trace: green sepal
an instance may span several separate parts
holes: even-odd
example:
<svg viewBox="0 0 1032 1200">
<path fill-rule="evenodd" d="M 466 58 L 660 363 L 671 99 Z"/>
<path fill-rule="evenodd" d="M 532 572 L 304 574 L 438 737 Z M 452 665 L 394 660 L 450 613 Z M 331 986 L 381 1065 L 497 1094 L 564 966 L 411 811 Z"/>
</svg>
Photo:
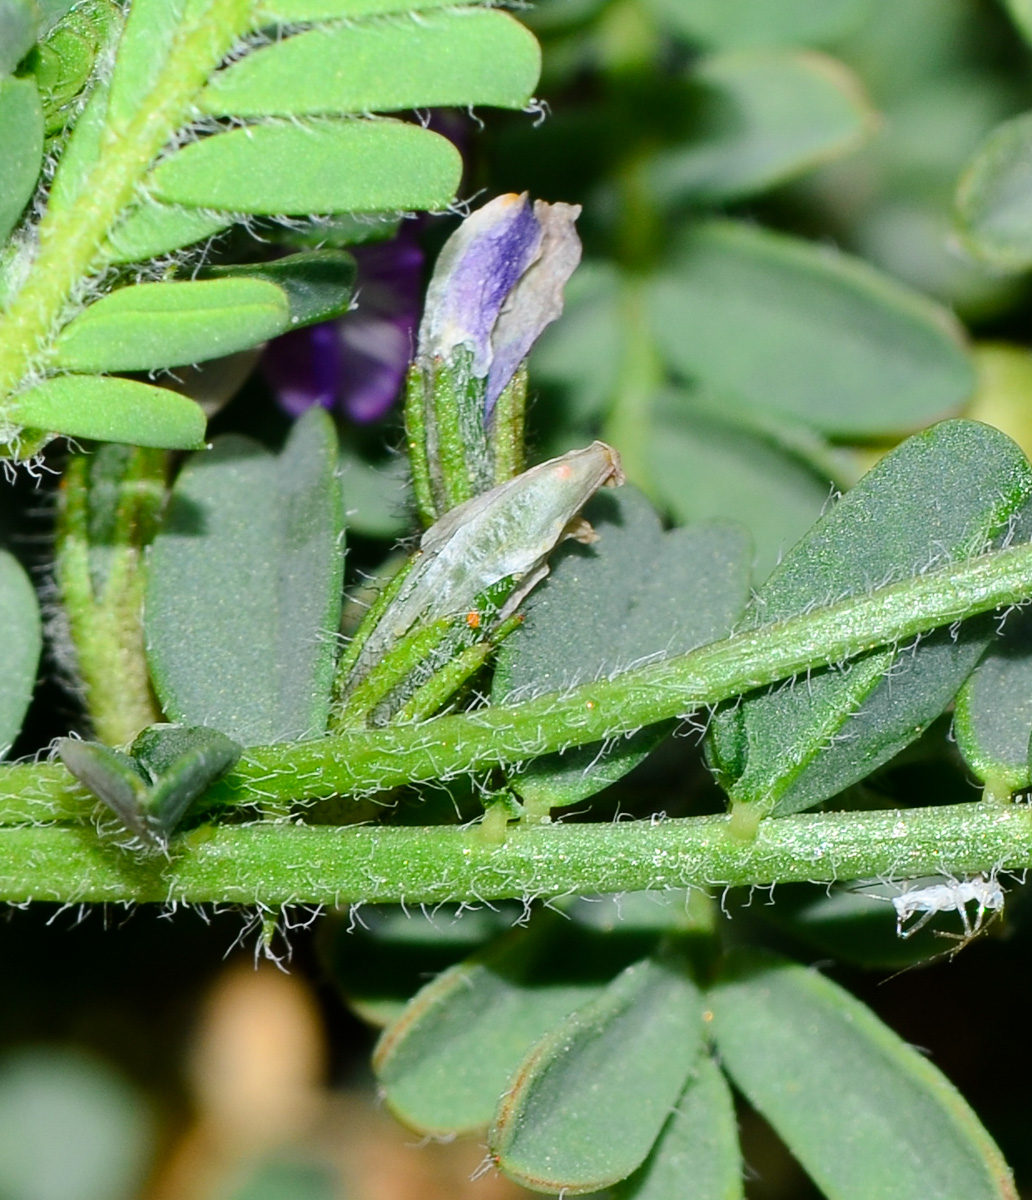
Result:
<svg viewBox="0 0 1032 1200">
<path fill-rule="evenodd" d="M 731 956 L 707 998 L 718 1055 L 724 1067 L 753 1106 L 768 1121 L 829 1200 L 868 1200 L 875 1196 L 906 1200 L 927 1200 L 932 1196 L 961 1196 L 968 1200 L 1012 1200 L 1016 1194 L 1009 1170 L 996 1146 L 953 1085 L 923 1056 L 884 1025 L 866 1006 L 816 971 L 747 950 Z"/>
<path fill-rule="evenodd" d="M 293 329 L 339 317 L 349 310 L 354 296 L 357 266 L 352 255 L 343 250 L 327 249 L 299 253 L 261 263 L 208 268 L 201 273 L 201 278 L 215 280 L 255 280 L 274 285 L 286 295 L 289 311 L 288 328 Z"/>
<path fill-rule="evenodd" d="M 68 374 L 54 377 L 12 399 L 4 415 L 28 428 L 56 434 L 169 449 L 199 449 L 205 445 L 206 416 L 200 406 L 177 392 L 126 379 L 101 376 Z"/>
<path fill-rule="evenodd" d="M 484 8 L 430 14 L 417 21 L 377 21 L 314 29 L 266 46 L 216 73 L 200 98 L 200 108 L 211 116 L 253 117 L 401 111 L 414 108 L 480 104 L 521 109 L 529 102 L 540 73 L 540 50 L 532 34 L 507 13 Z"/>
<path fill-rule="evenodd" d="M 604 991 L 546 1034 L 523 1061 L 510 1089 L 502 1096 L 488 1139 L 492 1156 L 507 1176 L 536 1191 L 586 1193 L 614 1184 L 638 1168 L 650 1153 L 689 1077 L 702 1045 L 702 998 L 678 956 L 657 955 L 626 967 Z"/>
<path fill-rule="evenodd" d="M 270 123 L 229 131 L 195 142 L 160 162 L 146 184 L 156 199 L 167 203 L 260 214 L 324 213 L 402 209 L 439 209 L 448 206 L 458 185 L 462 167 L 461 156 L 448 139 L 416 126 L 390 120 L 326 120 L 322 121 Z"/>
<path fill-rule="evenodd" d="M 43 161 L 43 116 L 38 90 L 31 78 L 9 78 L 0 78 L 0 163 L 4 164 L 0 177 L 0 245 L 9 236 L 33 194 Z"/>
<path fill-rule="evenodd" d="M 285 291 L 264 279 L 226 278 L 185 282 L 142 283 L 118 289 L 91 305 L 63 329 L 54 345 L 51 365 L 73 371 L 142 371 L 189 364 L 227 355 L 252 347 L 287 330 L 291 316 Z"/>
<path fill-rule="evenodd" d="M 0 759 L 5 756 L 20 731 L 33 694 L 42 646 L 42 624 L 37 597 L 29 577 L 14 557 L 0 549 L 0 612 L 2 619 L 0 626 Z"/>
</svg>

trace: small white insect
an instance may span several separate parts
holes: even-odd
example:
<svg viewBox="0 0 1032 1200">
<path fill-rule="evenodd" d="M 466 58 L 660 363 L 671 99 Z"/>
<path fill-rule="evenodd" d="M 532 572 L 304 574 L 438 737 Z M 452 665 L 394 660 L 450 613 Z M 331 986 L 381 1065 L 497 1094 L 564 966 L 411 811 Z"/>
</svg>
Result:
<svg viewBox="0 0 1032 1200">
<path fill-rule="evenodd" d="M 891 899 L 897 915 L 897 935 L 908 939 L 925 926 L 936 913 L 955 911 L 960 914 L 964 931 L 963 935 L 943 934 L 961 941 L 961 949 L 982 931 L 986 912 L 1000 912 L 1004 905 L 1004 892 L 994 875 L 987 878 L 981 874 L 965 879 L 950 879 L 946 882 L 906 890 Z M 975 918 L 972 923 L 967 905 L 977 903 Z M 915 922 L 905 929 L 905 923 L 918 913 L 924 914 Z"/>
</svg>

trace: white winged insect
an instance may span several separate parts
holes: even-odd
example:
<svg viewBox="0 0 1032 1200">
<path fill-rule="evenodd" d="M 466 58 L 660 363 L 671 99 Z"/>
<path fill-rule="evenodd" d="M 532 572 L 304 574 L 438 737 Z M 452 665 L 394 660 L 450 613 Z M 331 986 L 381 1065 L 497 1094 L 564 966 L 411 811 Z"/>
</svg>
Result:
<svg viewBox="0 0 1032 1200">
<path fill-rule="evenodd" d="M 908 888 L 891 898 L 897 917 L 897 934 L 902 938 L 909 938 L 925 927 L 935 914 L 955 911 L 961 916 L 964 934 L 941 934 L 959 942 L 956 952 L 963 948 L 984 929 L 986 912 L 999 913 L 1004 907 L 1004 892 L 995 875 L 986 876 L 978 874 L 964 879 L 949 878 L 943 882 L 915 888 Z M 970 904 L 977 905 L 973 922 L 968 910 Z M 918 919 L 908 926 L 907 921 L 921 913 Z"/>
</svg>

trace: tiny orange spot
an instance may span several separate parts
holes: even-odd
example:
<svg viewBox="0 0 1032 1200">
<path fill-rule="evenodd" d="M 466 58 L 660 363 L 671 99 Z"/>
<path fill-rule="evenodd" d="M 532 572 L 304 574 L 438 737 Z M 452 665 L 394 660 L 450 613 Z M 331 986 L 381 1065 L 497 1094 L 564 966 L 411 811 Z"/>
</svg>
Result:
<svg viewBox="0 0 1032 1200">
<path fill-rule="evenodd" d="M 466 614 L 466 623 L 470 629 L 479 629 L 481 622 L 480 614 L 476 611 L 471 611 Z"/>
<path fill-rule="evenodd" d="M 594 701 L 588 700 L 585 705 L 587 709 L 594 709 L 596 705 Z"/>
</svg>

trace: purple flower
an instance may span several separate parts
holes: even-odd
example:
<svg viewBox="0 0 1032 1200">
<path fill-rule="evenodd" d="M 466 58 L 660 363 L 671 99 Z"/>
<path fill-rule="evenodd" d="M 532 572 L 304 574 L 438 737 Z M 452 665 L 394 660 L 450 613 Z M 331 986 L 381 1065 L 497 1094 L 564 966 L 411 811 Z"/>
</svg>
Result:
<svg viewBox="0 0 1032 1200">
<path fill-rule="evenodd" d="M 544 328 L 562 313 L 564 286 L 580 259 L 581 248 L 574 226 L 580 206 L 529 201 L 527 195 L 507 194 L 494 199 L 467 218 L 442 249 L 429 287 L 419 335 L 419 355 L 422 360 L 449 360 L 460 345 L 472 353 L 472 375 L 486 380 L 485 420 L 489 417 L 495 402 Z"/>
<path fill-rule="evenodd" d="M 314 405 L 338 409 L 356 422 L 372 422 L 386 414 L 396 398 L 413 352 L 414 335 L 418 318 L 424 256 L 411 225 L 406 223 L 394 240 L 356 247 L 351 250 L 358 263 L 357 307 L 339 319 L 287 333 L 271 342 L 263 359 L 263 371 L 282 409 L 296 417 Z"/>
</svg>

